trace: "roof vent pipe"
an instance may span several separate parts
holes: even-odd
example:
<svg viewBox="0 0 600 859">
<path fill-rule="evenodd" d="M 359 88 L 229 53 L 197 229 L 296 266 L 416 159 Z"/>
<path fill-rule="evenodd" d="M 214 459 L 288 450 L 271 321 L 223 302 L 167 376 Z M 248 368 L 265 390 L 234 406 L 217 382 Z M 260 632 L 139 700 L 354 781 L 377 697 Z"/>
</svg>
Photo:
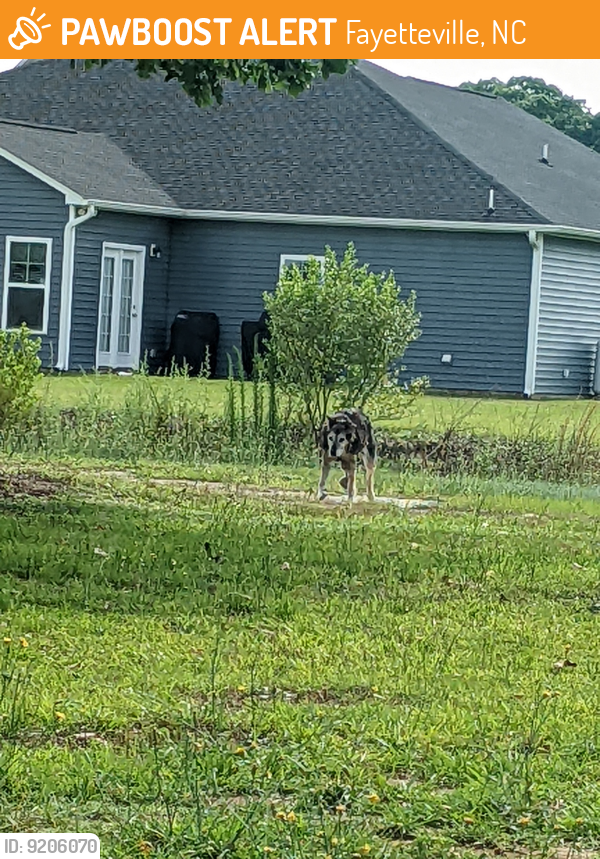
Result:
<svg viewBox="0 0 600 859">
<path fill-rule="evenodd" d="M 495 192 L 493 187 L 491 187 L 488 193 L 487 214 L 490 215 L 495 212 Z"/>
<path fill-rule="evenodd" d="M 548 166 L 551 166 L 549 160 L 549 144 L 544 144 L 542 147 L 542 155 L 540 159 L 540 162 Z"/>
</svg>

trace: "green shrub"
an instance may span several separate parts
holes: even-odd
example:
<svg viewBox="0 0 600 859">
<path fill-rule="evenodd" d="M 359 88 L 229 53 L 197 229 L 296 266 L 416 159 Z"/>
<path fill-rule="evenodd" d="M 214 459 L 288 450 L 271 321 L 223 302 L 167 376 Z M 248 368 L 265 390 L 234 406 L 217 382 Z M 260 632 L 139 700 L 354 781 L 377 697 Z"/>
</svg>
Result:
<svg viewBox="0 0 600 859">
<path fill-rule="evenodd" d="M 9 423 L 17 423 L 24 418 L 36 402 L 34 386 L 40 375 L 41 362 L 38 355 L 41 344 L 40 338 L 31 338 L 26 326 L 22 325 L 20 329 L 13 331 L 0 330 L 0 430 Z"/>
<path fill-rule="evenodd" d="M 399 363 L 408 345 L 420 335 L 414 293 L 402 300 L 393 273 L 371 273 L 366 265 L 359 265 L 354 246 L 350 242 L 340 262 L 332 248 L 326 247 L 324 270 L 316 258 L 310 258 L 302 269 L 294 265 L 284 269 L 274 293 L 264 295 L 271 336 L 268 347 L 277 368 L 279 386 L 285 394 L 299 397 L 313 430 L 320 426 L 331 405 L 362 408 L 398 378 Z"/>
</svg>

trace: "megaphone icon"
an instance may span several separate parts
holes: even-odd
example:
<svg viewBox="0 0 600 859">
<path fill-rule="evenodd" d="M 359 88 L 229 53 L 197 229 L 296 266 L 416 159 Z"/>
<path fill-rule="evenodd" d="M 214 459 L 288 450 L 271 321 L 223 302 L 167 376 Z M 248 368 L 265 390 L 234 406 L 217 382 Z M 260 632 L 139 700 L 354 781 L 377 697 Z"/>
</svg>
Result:
<svg viewBox="0 0 600 859">
<path fill-rule="evenodd" d="M 42 38 L 41 30 L 51 25 L 44 25 L 41 29 L 36 22 L 29 17 L 23 16 L 17 19 L 15 31 L 8 37 L 9 43 L 13 49 L 20 50 L 28 44 L 36 44 L 40 42 Z M 37 21 L 42 20 L 45 15 L 43 13 Z M 35 7 L 31 14 L 35 14 Z"/>
</svg>

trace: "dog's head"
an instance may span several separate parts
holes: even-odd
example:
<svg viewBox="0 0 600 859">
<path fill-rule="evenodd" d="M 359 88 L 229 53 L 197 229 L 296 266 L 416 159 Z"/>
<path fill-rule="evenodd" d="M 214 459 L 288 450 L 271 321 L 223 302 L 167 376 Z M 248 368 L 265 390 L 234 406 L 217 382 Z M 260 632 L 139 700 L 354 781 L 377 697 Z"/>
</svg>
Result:
<svg viewBox="0 0 600 859">
<path fill-rule="evenodd" d="M 348 417 L 342 414 L 338 414 L 327 418 L 321 430 L 321 446 L 330 458 L 339 459 L 345 455 L 357 453 L 358 436 L 356 427 Z"/>
</svg>

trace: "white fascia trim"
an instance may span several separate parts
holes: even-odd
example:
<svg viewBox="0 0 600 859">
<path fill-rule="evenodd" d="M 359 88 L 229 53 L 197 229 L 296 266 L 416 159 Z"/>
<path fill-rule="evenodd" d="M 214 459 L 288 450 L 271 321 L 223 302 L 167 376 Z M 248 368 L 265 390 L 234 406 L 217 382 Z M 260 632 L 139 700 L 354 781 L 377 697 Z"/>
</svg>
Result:
<svg viewBox="0 0 600 859">
<path fill-rule="evenodd" d="M 241 212 L 217 210 L 189 209 L 126 203 L 94 199 L 87 202 L 100 209 L 125 213 L 189 219 L 231 221 L 255 223 L 308 224 L 324 226 L 366 227 L 402 229 L 507 233 L 526 234 L 533 230 L 538 233 L 600 241 L 600 230 L 542 223 L 491 223 L 467 221 L 454 221 L 330 215 L 320 215 L 267 212 Z"/>
<path fill-rule="evenodd" d="M 535 392 L 535 387 L 537 363 L 539 320 L 543 250 L 544 242 L 544 236 L 532 230 L 529 234 L 529 241 L 532 248 L 532 263 L 530 295 L 528 330 L 524 388 L 524 394 L 529 397 L 533 396 Z"/>
<path fill-rule="evenodd" d="M 59 330 L 56 369 L 64 372 L 69 369 L 73 292 L 75 261 L 76 228 L 81 224 L 97 215 L 97 208 L 90 206 L 83 215 L 76 217 L 76 209 L 74 205 L 69 205 L 69 218 L 64 228 L 60 302 Z"/>
<path fill-rule="evenodd" d="M 87 205 L 86 201 L 79 195 L 71 189 L 39 170 L 4 148 L 0 147 L 0 156 L 64 195 L 66 205 Z"/>
</svg>

